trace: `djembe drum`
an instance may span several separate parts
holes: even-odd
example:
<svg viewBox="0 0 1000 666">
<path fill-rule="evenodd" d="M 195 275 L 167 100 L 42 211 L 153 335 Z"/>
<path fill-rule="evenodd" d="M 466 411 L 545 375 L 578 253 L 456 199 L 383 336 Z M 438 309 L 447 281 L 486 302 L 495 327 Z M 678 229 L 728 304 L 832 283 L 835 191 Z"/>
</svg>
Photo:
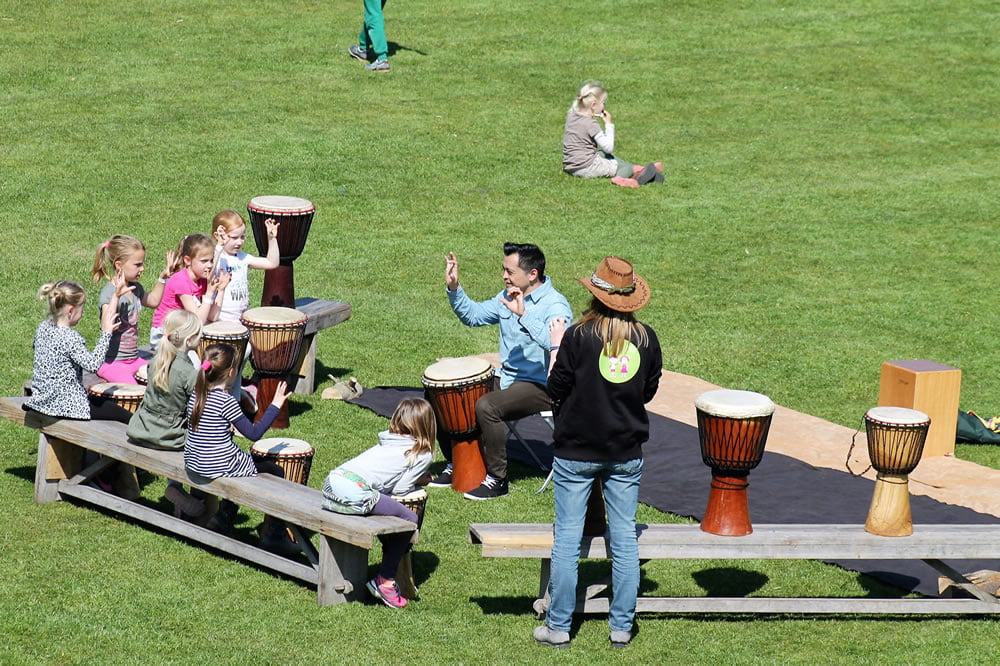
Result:
<svg viewBox="0 0 1000 666">
<path fill-rule="evenodd" d="M 293 261 L 299 257 L 304 247 L 315 212 L 315 206 L 308 200 L 296 197 L 267 195 L 255 197 L 248 203 L 247 208 L 257 247 L 261 256 L 267 255 L 268 242 L 265 221 L 272 218 L 279 223 L 277 238 L 280 255 L 280 263 L 278 267 L 266 271 L 261 304 L 265 306 L 295 307 L 294 291 Z"/>
<path fill-rule="evenodd" d="M 446 359 L 433 364 L 425 370 L 422 381 L 441 428 L 451 439 L 451 458 L 453 467 L 452 488 L 459 492 L 466 492 L 479 486 L 485 478 L 486 471 L 481 452 L 475 406 L 478 399 L 490 391 L 493 384 L 493 368 L 486 360 L 475 357 Z"/>
<path fill-rule="evenodd" d="M 258 422 L 272 401 L 278 385 L 291 371 L 299 358 L 307 316 L 298 310 L 282 307 L 260 307 L 248 309 L 240 320 L 250 331 L 249 343 L 252 351 L 250 361 L 259 378 L 257 402 L 260 406 L 254 420 Z M 274 430 L 288 428 L 287 402 L 271 426 Z"/>
<path fill-rule="evenodd" d="M 417 526 L 421 529 L 427 502 L 428 494 L 425 489 L 419 488 L 407 494 L 399 496 L 393 494 L 392 499 L 398 502 L 415 513 L 418 519 Z"/>
<path fill-rule="evenodd" d="M 299 439 L 277 437 L 260 439 L 252 445 L 250 452 L 255 461 L 266 460 L 274 462 L 284 471 L 285 479 L 303 485 L 307 484 L 315 451 L 313 447 L 306 441 Z"/>
<path fill-rule="evenodd" d="M 864 417 L 866 428 L 869 455 L 872 466 L 877 472 L 874 491 L 865 527 L 868 532 L 884 536 L 906 536 L 912 534 L 912 524 L 908 486 L 908 476 L 919 463 L 930 424 L 930 419 L 924 412 L 900 407 L 876 407 L 868 410 Z"/>
<path fill-rule="evenodd" d="M 137 384 L 144 386 L 148 384 L 149 363 L 140 367 L 134 374 L 134 378 Z"/>
<path fill-rule="evenodd" d="M 145 387 L 139 384 L 118 383 L 110 382 L 99 382 L 88 387 L 88 391 L 91 395 L 110 399 L 119 406 L 133 413 L 137 411 L 143 400 L 145 391 Z"/>
<path fill-rule="evenodd" d="M 722 389 L 702 393 L 695 401 L 703 462 L 712 468 L 712 478 L 707 509 L 700 526 L 703 531 L 724 536 L 743 536 L 752 533 L 748 503 L 748 473 L 761 462 L 775 404 L 767 397 L 755 392 Z"/>
<path fill-rule="evenodd" d="M 202 336 L 199 346 L 199 356 L 204 358 L 206 349 L 210 344 L 223 343 L 231 345 L 236 351 L 232 367 L 238 371 L 246 354 L 246 350 L 250 337 L 250 333 L 247 327 L 238 322 L 230 321 L 217 321 L 204 325 Z"/>
</svg>

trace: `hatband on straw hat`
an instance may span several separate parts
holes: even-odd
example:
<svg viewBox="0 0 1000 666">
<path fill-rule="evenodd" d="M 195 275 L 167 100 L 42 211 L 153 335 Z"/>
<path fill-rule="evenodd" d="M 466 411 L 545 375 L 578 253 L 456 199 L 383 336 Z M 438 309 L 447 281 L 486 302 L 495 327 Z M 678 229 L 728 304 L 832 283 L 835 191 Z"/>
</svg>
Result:
<svg viewBox="0 0 1000 666">
<path fill-rule="evenodd" d="M 615 256 L 607 256 L 589 278 L 575 278 L 582 284 L 602 303 L 613 310 L 621 312 L 634 312 L 648 303 L 650 296 L 650 290 L 647 282 L 641 277 L 635 274 L 632 264 L 626 260 Z"/>
</svg>

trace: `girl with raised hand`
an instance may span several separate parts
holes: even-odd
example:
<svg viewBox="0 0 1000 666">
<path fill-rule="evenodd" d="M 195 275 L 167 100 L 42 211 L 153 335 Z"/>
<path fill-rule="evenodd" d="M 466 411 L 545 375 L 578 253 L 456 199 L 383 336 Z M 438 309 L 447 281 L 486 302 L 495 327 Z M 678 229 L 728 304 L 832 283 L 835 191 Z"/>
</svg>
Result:
<svg viewBox="0 0 1000 666">
<path fill-rule="evenodd" d="M 216 343 L 208 346 L 198 370 L 195 390 L 187 403 L 188 425 L 184 455 L 185 465 L 191 475 L 200 482 L 207 483 L 216 478 L 256 476 L 260 471 L 284 478 L 283 469 L 271 460 L 256 461 L 236 445 L 233 436 L 233 428 L 252 442 L 260 439 L 274 421 L 288 397 L 287 384 L 279 381 L 272 402 L 255 425 L 243 413 L 238 402 L 227 390 L 235 375 L 234 362 L 236 351 L 230 344 Z M 301 551 L 289 540 L 284 522 L 270 517 L 262 534 L 260 546 L 287 556 Z M 209 527 L 224 533 L 230 532 L 234 525 L 238 507 L 228 500 L 222 500 L 218 511 L 209 522 Z"/>
<path fill-rule="evenodd" d="M 142 307 L 156 308 L 160 304 L 168 274 L 166 267 L 160 274 L 160 279 L 151 291 L 147 293 L 139 281 L 145 269 L 146 249 L 141 241 L 131 236 L 117 234 L 97 247 L 92 273 L 95 280 L 107 279 L 99 297 L 99 307 L 102 311 L 109 302 L 116 289 L 111 280 L 112 275 L 120 272 L 132 290 L 120 298 L 118 304 L 119 323 L 111 338 L 104 362 L 97 371 L 97 375 L 109 382 L 135 383 L 135 372 L 148 363 L 138 355 L 138 320 Z M 173 262 L 173 251 L 167 254 L 167 267 Z"/>
<path fill-rule="evenodd" d="M 196 314 L 203 324 L 217 319 L 221 308 L 222 295 L 229 281 L 229 274 L 225 273 L 212 277 L 212 271 L 216 259 L 215 244 L 209 237 L 202 234 L 191 234 L 182 239 L 175 253 L 175 259 L 169 270 L 171 274 L 165 286 L 162 299 L 153 316 L 149 342 L 156 347 L 163 334 L 163 321 L 167 314 L 173 310 L 184 309 Z"/>
<path fill-rule="evenodd" d="M 582 86 L 567 113 L 563 141 L 563 168 L 568 174 L 584 178 L 611 178 L 613 183 L 619 186 L 635 188 L 650 182 L 663 182 L 662 162 L 649 163 L 645 166 L 634 165 L 614 156 L 615 140 L 615 126 L 610 113 L 605 107 L 608 93 L 599 82 L 589 82 Z M 604 129 L 597 123 L 598 118 L 604 123 Z"/>
<path fill-rule="evenodd" d="M 39 291 L 39 298 L 47 303 L 49 315 L 37 328 L 33 342 L 34 354 L 31 394 L 24 404 L 25 409 L 56 417 L 86 420 L 92 419 L 111 420 L 127 423 L 132 414 L 109 398 L 89 395 L 82 382 L 82 371 L 96 372 L 104 362 L 112 335 L 117 325 L 119 299 L 133 291 L 120 271 L 110 280 L 114 287 L 106 307 L 101 311 L 101 331 L 93 351 L 88 350 L 83 336 L 74 329 L 83 316 L 87 293 L 74 281 L 64 280 L 44 284 Z"/>
</svg>

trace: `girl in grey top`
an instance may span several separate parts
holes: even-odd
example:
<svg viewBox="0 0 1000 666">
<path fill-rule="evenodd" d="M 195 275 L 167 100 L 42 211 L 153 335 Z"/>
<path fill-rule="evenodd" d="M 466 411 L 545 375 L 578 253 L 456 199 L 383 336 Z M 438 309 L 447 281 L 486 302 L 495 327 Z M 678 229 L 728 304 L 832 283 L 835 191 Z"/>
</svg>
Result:
<svg viewBox="0 0 1000 666">
<path fill-rule="evenodd" d="M 619 186 L 635 188 L 650 182 L 663 182 L 662 162 L 651 163 L 645 166 L 631 164 L 614 156 L 615 128 L 610 114 L 605 107 L 607 92 L 599 82 L 589 82 L 582 87 L 567 113 L 563 142 L 563 169 L 571 175 L 586 178 L 611 178 L 613 183 Z M 603 131 L 595 118 L 603 119 L 604 124 Z"/>
</svg>

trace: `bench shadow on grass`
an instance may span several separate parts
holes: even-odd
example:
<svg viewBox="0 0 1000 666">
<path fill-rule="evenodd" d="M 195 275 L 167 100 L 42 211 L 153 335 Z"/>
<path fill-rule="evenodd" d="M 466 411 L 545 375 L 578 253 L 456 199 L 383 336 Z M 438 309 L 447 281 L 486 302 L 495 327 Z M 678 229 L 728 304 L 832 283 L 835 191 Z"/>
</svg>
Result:
<svg viewBox="0 0 1000 666">
<path fill-rule="evenodd" d="M 513 615 L 517 616 L 526 615 L 536 616 L 533 605 L 537 597 L 515 596 L 478 596 L 469 598 L 471 602 L 479 605 L 484 615 Z M 610 585 L 610 560 L 580 560 L 578 570 L 578 586 L 600 584 L 605 583 Z M 640 568 L 639 596 L 648 593 L 656 589 L 657 585 L 647 577 L 644 570 Z M 577 614 L 574 618 L 574 626 L 578 625 L 581 616 Z M 537 585 L 537 580 L 533 583 Z"/>
</svg>

